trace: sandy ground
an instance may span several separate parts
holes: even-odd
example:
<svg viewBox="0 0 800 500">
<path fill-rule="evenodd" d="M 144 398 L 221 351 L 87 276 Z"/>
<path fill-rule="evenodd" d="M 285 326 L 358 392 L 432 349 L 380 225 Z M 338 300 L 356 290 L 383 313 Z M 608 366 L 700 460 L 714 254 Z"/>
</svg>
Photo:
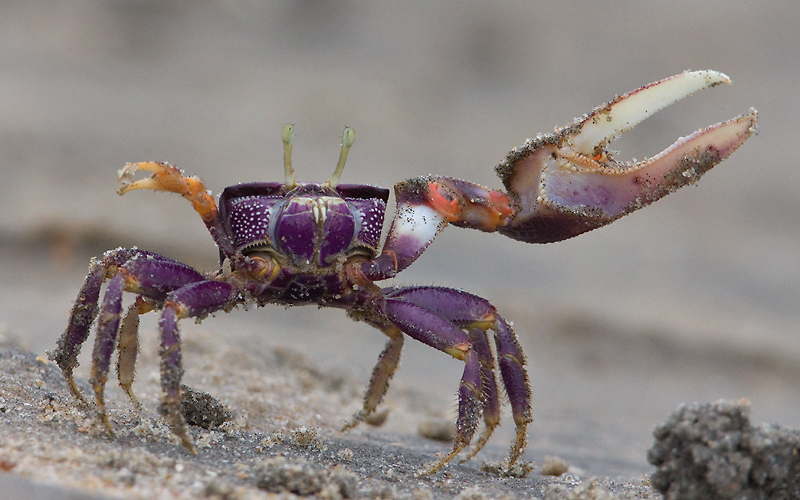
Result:
<svg viewBox="0 0 800 500">
<path fill-rule="evenodd" d="M 793 120 L 800 106 L 799 8 L 792 3 L 748 4 L 673 2 L 662 8 L 630 1 L 613 5 L 507 2 L 486 6 L 478 2 L 401 3 L 111 2 L 78 1 L 61 4 L 14 1 L 0 5 L 0 315 L 1 354 L 0 483 L 5 498 L 83 498 L 83 494 L 127 498 L 256 498 L 269 495 L 256 485 L 280 456 L 325 486 L 345 484 L 355 496 L 461 497 L 541 497 L 552 483 L 601 491 L 587 479 L 596 476 L 641 497 L 642 476 L 653 471 L 646 458 L 653 428 L 684 402 L 749 398 L 753 419 L 799 427 L 800 284 L 799 173 L 791 146 L 798 135 Z M 614 144 L 624 157 L 648 157 L 694 129 L 759 108 L 761 133 L 699 183 L 607 228 L 562 243 L 533 247 L 492 235 L 449 228 L 396 283 L 450 285 L 489 298 L 514 325 L 529 358 L 535 417 L 525 458 L 538 466 L 527 478 L 499 478 L 480 470 L 483 460 L 502 460 L 514 429 L 506 422 L 477 459 L 429 479 L 413 479 L 413 471 L 449 446 L 418 436 L 417 425 L 431 419 L 452 418 L 461 365 L 443 355 L 409 342 L 386 404 L 391 411 L 385 424 L 340 434 L 337 427 L 358 407 L 362 389 L 383 343 L 382 335 L 338 312 L 304 308 L 239 311 L 183 327 L 187 385 L 220 398 L 237 416 L 224 430 L 192 430 L 203 446 L 194 458 L 175 445 L 156 419 L 157 379 L 155 317 L 143 320 L 144 351 L 135 388 L 147 411 L 138 417 L 117 388 L 108 388 L 118 438 L 111 441 L 96 431 L 89 411 L 75 407 L 52 365 L 35 360 L 54 348 L 91 257 L 113 247 L 139 245 L 210 271 L 217 253 L 196 215 L 180 197 L 156 193 L 115 194 L 116 172 L 126 161 L 165 160 L 200 176 L 215 193 L 236 182 L 281 179 L 280 126 L 295 123 L 294 167 L 300 180 L 325 179 L 334 167 L 343 125 L 355 127 L 358 136 L 342 181 L 390 186 L 403 178 L 435 172 L 499 187 L 491 168 L 525 138 L 562 124 L 618 94 L 687 69 L 710 68 L 728 73 L 736 84 L 707 91 L 658 114 Z M 541 466 L 551 454 L 570 463 L 570 473 L 557 479 L 540 476 Z M 290 434 L 302 426 L 319 431 L 313 446 L 299 447 Z M 84 358 L 77 377 L 85 384 L 89 362 Z M 342 468 L 335 478 L 319 472 L 335 464 Z"/>
</svg>

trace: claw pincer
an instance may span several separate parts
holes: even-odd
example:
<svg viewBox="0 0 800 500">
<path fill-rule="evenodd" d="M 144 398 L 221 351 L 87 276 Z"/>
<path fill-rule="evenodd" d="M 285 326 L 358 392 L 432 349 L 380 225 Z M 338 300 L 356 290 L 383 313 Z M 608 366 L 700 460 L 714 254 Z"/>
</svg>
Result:
<svg viewBox="0 0 800 500">
<path fill-rule="evenodd" d="M 455 442 L 448 453 L 419 472 L 433 475 L 472 443 L 482 417 L 484 430 L 464 459 L 469 459 L 482 449 L 500 422 L 500 390 L 506 390 L 516 430 L 505 467 L 510 469 L 526 450 L 527 426 L 532 420 L 531 393 L 522 346 L 510 325 L 486 299 L 456 289 L 429 286 L 381 288 L 373 282 L 392 278 L 414 262 L 447 225 L 497 232 L 528 243 L 546 243 L 566 239 L 607 224 L 693 182 L 732 153 L 756 131 L 756 111 L 690 134 L 649 160 L 619 163 L 606 148 L 609 142 L 659 110 L 699 90 L 731 81 L 725 75 L 712 71 L 686 72 L 622 95 L 563 128 L 536 137 L 512 151 L 496 169 L 507 191 L 493 190 L 467 181 L 433 175 L 406 180 L 395 185 L 396 214 L 382 246 L 381 235 L 389 191 L 378 187 L 338 183 L 355 136 L 352 128 L 344 131 L 339 160 L 332 176 L 324 183 L 298 183 L 290 160 L 295 127 L 284 126 L 284 182 L 262 182 L 226 187 L 218 204 L 200 180 L 166 163 L 148 162 L 129 164 L 119 172 L 120 194 L 139 189 L 175 192 L 191 202 L 219 249 L 220 270 L 205 275 L 178 261 L 136 248 L 112 250 L 94 260 L 52 358 L 61 368 L 75 397 L 85 401 L 72 376 L 79 353 L 93 323 L 98 325 L 92 359 L 92 385 L 101 422 L 111 432 L 112 427 L 105 409 L 104 390 L 114 350 L 118 351 L 117 375 L 120 384 L 137 408 L 141 408 L 132 390 L 138 345 L 139 315 L 160 310 L 162 415 L 186 449 L 194 451 L 188 426 L 181 412 L 182 355 L 178 323 L 183 318 L 203 318 L 217 311 L 229 311 L 241 304 L 314 305 L 344 309 L 350 317 L 375 327 L 388 337 L 366 391 L 361 409 L 343 427 L 351 429 L 373 413 L 382 401 L 399 363 L 405 335 L 465 363 L 459 387 Z M 135 293 L 134 303 L 122 314 L 123 292 Z M 150 177 L 133 180 L 139 169 L 153 173 Z M 100 294 L 104 281 L 109 281 L 101 301 Z"/>
<path fill-rule="evenodd" d="M 511 238 L 531 243 L 545 243 L 563 240 L 608 224 L 621 217 L 646 206 L 686 185 L 694 183 L 711 168 L 729 156 L 756 131 L 757 113 L 753 108 L 748 114 L 700 130 L 680 139 L 659 154 L 640 162 L 620 162 L 613 159 L 613 153 L 606 149 L 610 142 L 656 112 L 700 90 L 731 82 L 726 75 L 711 70 L 683 73 L 654 83 L 618 97 L 576 120 L 573 124 L 548 134 L 540 134 L 514 150 L 495 168 L 507 192 L 489 190 L 465 181 L 433 176 L 425 179 L 429 195 L 420 203 L 435 210 L 448 222 L 485 231 L 497 231 Z M 495 208 L 502 215 L 493 225 L 489 216 L 475 217 L 475 210 L 466 210 L 476 205 Z M 509 212 L 502 211 L 505 204 L 511 207 Z M 456 217 L 460 207 L 465 215 Z"/>
<path fill-rule="evenodd" d="M 683 186 L 694 183 L 706 172 L 735 151 L 756 129 L 757 113 L 753 110 L 748 114 L 698 131 L 677 141 L 658 155 L 640 162 L 616 162 L 605 148 L 610 141 L 661 109 L 699 90 L 730 82 L 727 76 L 713 71 L 699 71 L 678 75 L 647 86 L 617 98 L 610 103 L 599 107 L 570 126 L 536 138 L 511 152 L 496 169 L 503 182 L 516 209 L 508 225 L 498 228 L 499 232 L 518 240 L 536 243 L 559 241 L 608 224 L 621 217 L 646 206 Z"/>
</svg>

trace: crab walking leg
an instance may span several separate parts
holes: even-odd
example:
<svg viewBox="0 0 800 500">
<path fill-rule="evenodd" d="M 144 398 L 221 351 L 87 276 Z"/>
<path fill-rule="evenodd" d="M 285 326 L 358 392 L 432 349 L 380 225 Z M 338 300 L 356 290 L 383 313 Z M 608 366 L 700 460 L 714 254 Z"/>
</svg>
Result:
<svg viewBox="0 0 800 500">
<path fill-rule="evenodd" d="M 166 299 L 164 309 L 159 324 L 161 335 L 161 344 L 160 348 L 161 368 L 162 402 L 160 410 L 173 433 L 180 438 L 182 445 L 194 454 L 195 450 L 189 437 L 186 423 L 181 411 L 181 380 L 183 373 L 178 321 L 187 317 L 203 317 L 213 312 L 233 307 L 239 301 L 238 288 L 225 282 L 204 281 L 187 285 L 169 294 Z"/>
<path fill-rule="evenodd" d="M 159 322 L 161 337 L 160 351 L 161 365 L 162 402 L 160 412 L 174 434 L 179 437 L 182 445 L 195 454 L 195 449 L 188 435 L 185 420 L 180 410 L 180 404 L 182 392 L 180 382 L 183 374 L 182 363 L 182 355 L 180 347 L 180 339 L 177 326 L 179 316 L 176 312 L 176 308 L 167 306 L 164 310 Z"/>
<path fill-rule="evenodd" d="M 187 284 L 205 280 L 202 276 L 190 267 L 167 258 L 142 252 L 137 254 L 118 269 L 115 275 L 108 284 L 97 321 L 97 330 L 92 358 L 92 376 L 90 381 L 93 387 L 98 413 L 104 425 L 113 436 L 113 431 L 105 410 L 104 389 L 107 382 L 111 358 L 117 345 L 117 338 L 120 328 L 122 297 L 123 291 L 132 291 L 158 299 L 163 299 L 168 291 L 176 289 Z M 129 342 L 130 332 L 126 332 L 126 342 Z M 127 322 L 126 330 L 134 326 Z M 123 386 L 130 395 L 130 387 Z M 123 363 L 127 363 L 129 359 L 123 359 Z M 132 384 L 132 372 L 130 378 Z"/>
<path fill-rule="evenodd" d="M 74 381 L 73 372 L 78 365 L 77 359 L 83 344 L 88 338 L 90 328 L 98 312 L 98 302 L 101 287 L 106 277 L 106 267 L 92 258 L 89 272 L 79 293 L 76 302 L 71 311 L 68 326 L 59 338 L 56 350 L 49 353 L 49 358 L 57 363 L 68 383 L 71 393 L 80 401 L 85 404 L 87 403 L 82 393 Z"/>
<path fill-rule="evenodd" d="M 201 180 L 194 176 L 184 176 L 182 171 L 177 168 L 166 163 L 154 162 L 127 163 L 117 174 L 121 183 L 116 192 L 121 195 L 135 189 L 148 189 L 178 193 L 191 202 L 195 211 L 199 214 L 215 242 L 220 249 L 228 258 L 236 254 L 236 249 L 228 236 L 221 219 L 214 199 Z M 133 176 L 140 170 L 146 170 L 154 173 L 151 177 L 133 181 Z"/>
<path fill-rule="evenodd" d="M 384 289 L 386 297 L 399 298 L 423 307 L 452 322 L 460 328 L 465 330 L 481 365 L 483 413 L 486 429 L 465 461 L 475 455 L 483 446 L 500 420 L 500 409 L 495 372 L 497 365 L 488 342 L 487 330 L 491 329 L 496 319 L 496 310 L 484 299 L 462 291 L 440 287 L 407 287 L 393 290 Z"/>
<path fill-rule="evenodd" d="M 468 336 L 473 345 L 473 350 L 479 359 L 482 385 L 481 391 L 483 403 L 482 407 L 485 429 L 471 449 L 459 462 L 462 463 L 472 459 L 486 444 L 500 421 L 500 407 L 495 374 L 496 364 L 488 342 L 486 330 L 480 327 L 472 327 L 467 330 Z"/>
<path fill-rule="evenodd" d="M 525 449 L 527 441 L 526 427 L 532 420 L 531 397 L 525 365 L 526 360 L 515 334 L 507 323 L 487 300 L 463 291 L 440 287 L 409 287 L 395 290 L 385 289 L 386 296 L 394 298 L 401 298 L 425 308 L 467 330 L 474 349 L 481 361 L 482 370 L 485 431 L 468 455 L 465 460 L 475 455 L 483 446 L 499 420 L 499 406 L 494 378 L 495 363 L 486 341 L 486 332 L 491 328 L 495 333 L 495 345 L 499 359 L 498 363 L 504 386 L 510 402 L 516 427 L 516 437 L 509 454 L 508 467 L 513 465 Z M 491 376 L 486 375 L 487 370 Z"/>
<path fill-rule="evenodd" d="M 119 333 L 118 349 L 119 353 L 118 360 L 116 364 L 118 380 L 121 387 L 128 395 L 131 401 L 137 409 L 141 409 L 141 405 L 133 392 L 132 387 L 134 380 L 136 359 L 139 351 L 138 332 L 140 315 L 144 314 L 157 308 L 156 302 L 140 295 L 136 297 L 135 303 L 131 305 L 122 321 Z"/>
<path fill-rule="evenodd" d="M 422 476 L 434 473 L 449 462 L 470 443 L 476 429 L 482 395 L 481 390 L 482 386 L 480 364 L 477 354 L 473 350 L 467 335 L 455 324 L 423 307 L 400 299 L 387 298 L 382 301 L 381 312 L 396 326 L 403 332 L 413 338 L 444 352 L 464 362 L 465 366 L 458 392 L 459 396 L 458 415 L 456 426 L 456 436 L 452 450 L 436 463 L 419 472 Z"/>
<path fill-rule="evenodd" d="M 97 330 L 92 358 L 92 375 L 90 381 L 93 387 L 99 417 L 109 433 L 113 436 L 114 434 L 106 412 L 104 397 L 104 391 L 111 357 L 116 345 L 117 334 L 119 326 L 124 279 L 120 273 L 109 281 L 97 321 Z"/>
<path fill-rule="evenodd" d="M 89 331 L 98 311 L 98 302 L 101 288 L 105 280 L 116 275 L 119 269 L 128 262 L 137 258 L 144 258 L 158 260 L 183 265 L 168 258 L 134 248 L 130 249 L 119 248 L 105 253 L 101 259 L 93 258 L 90 264 L 88 274 L 72 309 L 68 325 L 60 337 L 55 351 L 48 356 L 58 364 L 68 382 L 71 391 L 76 398 L 85 403 L 84 398 L 74 381 L 73 371 L 78 365 L 77 359 L 83 344 L 88 338 Z"/>
<path fill-rule="evenodd" d="M 516 426 L 516 438 L 510 450 L 508 461 L 509 468 L 515 463 L 525 450 L 527 443 L 526 426 L 533 421 L 531 407 L 531 393 L 525 369 L 526 359 L 517 339 L 516 335 L 506 321 L 499 317 L 494 325 L 495 335 L 495 343 L 497 351 L 499 368 L 512 409 L 512 413 Z"/>
<path fill-rule="evenodd" d="M 403 336 L 401 330 L 392 325 L 384 325 L 372 324 L 377 328 L 381 329 L 389 338 L 374 369 L 366 392 L 365 392 L 363 408 L 358 412 L 343 426 L 342 432 L 353 428 L 374 412 L 383 399 L 388 389 L 389 383 L 398 367 L 403 344 Z"/>
</svg>

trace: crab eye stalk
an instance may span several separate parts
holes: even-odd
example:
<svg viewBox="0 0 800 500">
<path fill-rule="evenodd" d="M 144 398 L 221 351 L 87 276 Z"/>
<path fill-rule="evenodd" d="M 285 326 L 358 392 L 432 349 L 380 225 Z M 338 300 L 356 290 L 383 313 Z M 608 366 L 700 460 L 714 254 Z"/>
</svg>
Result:
<svg viewBox="0 0 800 500">
<path fill-rule="evenodd" d="M 335 171 L 325 184 L 334 188 L 337 186 L 347 159 L 350 149 L 354 143 L 355 135 L 355 130 L 350 127 L 346 127 L 343 134 L 340 156 Z"/>
<path fill-rule="evenodd" d="M 285 181 L 285 185 L 287 189 L 293 189 L 296 185 L 293 168 L 291 162 L 292 145 L 294 133 L 294 126 L 291 124 L 287 124 L 283 126 L 282 133 L 282 139 L 284 146 L 284 159 Z"/>
</svg>

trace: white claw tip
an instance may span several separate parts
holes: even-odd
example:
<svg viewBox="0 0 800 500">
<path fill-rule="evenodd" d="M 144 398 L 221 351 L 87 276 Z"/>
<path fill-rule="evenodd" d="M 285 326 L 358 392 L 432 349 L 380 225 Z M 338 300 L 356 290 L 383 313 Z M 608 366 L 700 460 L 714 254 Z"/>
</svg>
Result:
<svg viewBox="0 0 800 500">
<path fill-rule="evenodd" d="M 597 108 L 584 123 L 579 133 L 571 139 L 575 150 L 586 155 L 595 154 L 595 149 L 623 133 L 658 111 L 698 91 L 719 85 L 732 83 L 727 75 L 711 70 L 688 71 L 642 87 L 617 98 L 608 104 Z"/>
<path fill-rule="evenodd" d="M 719 83 L 732 84 L 732 80 L 726 74 L 712 70 L 707 70 L 703 71 L 699 71 L 696 73 L 707 74 L 710 78 L 712 85 Z"/>
<path fill-rule="evenodd" d="M 698 86 L 698 90 L 713 87 L 722 84 L 732 84 L 732 81 L 726 74 L 712 70 L 702 70 L 700 71 L 687 71 L 682 75 L 678 75 L 687 80 L 694 80 L 701 84 Z"/>
</svg>

